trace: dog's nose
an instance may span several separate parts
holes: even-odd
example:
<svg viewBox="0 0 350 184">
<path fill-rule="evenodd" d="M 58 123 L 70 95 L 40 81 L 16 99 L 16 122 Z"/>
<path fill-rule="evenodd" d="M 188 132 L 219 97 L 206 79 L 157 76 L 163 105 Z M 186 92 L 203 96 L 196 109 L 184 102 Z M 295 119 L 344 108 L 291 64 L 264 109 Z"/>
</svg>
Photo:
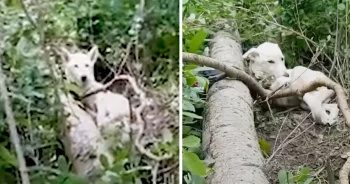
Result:
<svg viewBox="0 0 350 184">
<path fill-rule="evenodd" d="M 86 76 L 82 76 L 81 78 L 82 82 L 85 82 L 87 78 Z"/>
<path fill-rule="evenodd" d="M 288 77 L 289 77 L 289 75 L 286 71 L 283 76 Z"/>
</svg>

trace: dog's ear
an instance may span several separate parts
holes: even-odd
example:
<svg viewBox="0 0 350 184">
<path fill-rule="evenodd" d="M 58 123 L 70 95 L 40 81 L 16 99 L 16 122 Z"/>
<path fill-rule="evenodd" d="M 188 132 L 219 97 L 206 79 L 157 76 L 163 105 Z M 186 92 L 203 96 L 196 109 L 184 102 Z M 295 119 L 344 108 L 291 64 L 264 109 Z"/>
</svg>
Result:
<svg viewBox="0 0 350 184">
<path fill-rule="evenodd" d="M 60 47 L 59 52 L 59 54 L 61 58 L 63 61 L 63 63 L 67 63 L 69 61 L 71 53 L 64 47 Z"/>
<path fill-rule="evenodd" d="M 98 51 L 98 46 L 96 45 L 94 45 L 90 50 L 88 53 L 88 57 L 89 57 L 91 62 L 94 63 L 95 63 L 98 57 L 99 52 Z"/>
<path fill-rule="evenodd" d="M 249 50 L 242 56 L 244 60 L 256 61 L 255 60 L 258 56 L 259 58 L 259 54 L 257 49 L 256 48 L 252 48 Z"/>
</svg>

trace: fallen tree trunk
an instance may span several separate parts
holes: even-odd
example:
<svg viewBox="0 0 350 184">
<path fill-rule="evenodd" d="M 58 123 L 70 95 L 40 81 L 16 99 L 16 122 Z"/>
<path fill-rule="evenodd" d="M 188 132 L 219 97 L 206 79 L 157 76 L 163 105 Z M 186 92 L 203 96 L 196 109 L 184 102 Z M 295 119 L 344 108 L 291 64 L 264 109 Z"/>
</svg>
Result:
<svg viewBox="0 0 350 184">
<path fill-rule="evenodd" d="M 208 109 L 205 117 L 203 139 L 203 147 L 206 158 L 214 159 L 214 167 L 215 171 L 207 178 L 208 183 L 219 184 L 230 184 L 234 183 L 245 184 L 264 184 L 269 183 L 262 170 L 263 164 L 263 157 L 259 148 L 258 140 L 254 125 L 254 120 L 252 108 L 253 106 L 253 101 L 248 88 L 245 84 L 237 80 L 223 80 L 214 84 L 210 89 L 208 95 Z M 235 41 L 229 33 L 225 32 L 218 32 L 214 37 L 211 46 L 211 57 L 220 61 L 224 61 L 228 64 L 243 71 L 242 52 L 237 33 Z"/>
</svg>

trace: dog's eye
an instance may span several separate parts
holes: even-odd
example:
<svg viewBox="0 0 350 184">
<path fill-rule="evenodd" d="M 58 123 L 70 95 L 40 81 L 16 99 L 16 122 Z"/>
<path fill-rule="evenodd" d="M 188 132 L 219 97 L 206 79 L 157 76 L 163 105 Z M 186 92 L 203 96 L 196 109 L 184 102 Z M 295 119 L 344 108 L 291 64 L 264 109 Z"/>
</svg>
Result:
<svg viewBox="0 0 350 184">
<path fill-rule="evenodd" d="M 89 67 L 89 65 L 87 64 L 85 64 L 85 67 Z"/>
<path fill-rule="evenodd" d="M 76 64 L 73 66 L 76 68 L 78 68 L 78 65 Z"/>
<path fill-rule="evenodd" d="M 281 60 L 284 61 L 284 58 L 282 56 Z"/>
<path fill-rule="evenodd" d="M 329 109 L 328 111 L 327 109 L 326 112 L 329 116 L 330 112 Z"/>
<path fill-rule="evenodd" d="M 276 63 L 272 60 L 269 60 L 268 63 L 272 63 L 270 64 Z"/>
</svg>

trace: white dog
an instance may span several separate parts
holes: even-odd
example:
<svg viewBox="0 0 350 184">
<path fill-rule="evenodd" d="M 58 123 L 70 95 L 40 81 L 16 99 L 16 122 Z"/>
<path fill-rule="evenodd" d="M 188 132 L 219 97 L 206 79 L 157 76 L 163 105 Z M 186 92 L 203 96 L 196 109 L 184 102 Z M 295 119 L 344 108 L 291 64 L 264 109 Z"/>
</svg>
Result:
<svg viewBox="0 0 350 184">
<path fill-rule="evenodd" d="M 319 123 L 332 125 L 338 121 L 338 117 L 339 111 L 337 104 L 328 104 L 331 98 L 335 93 L 334 91 L 325 87 L 319 87 L 315 90 L 307 93 L 303 95 L 302 100 L 296 96 L 280 98 L 273 101 L 277 106 L 299 106 L 305 110 L 308 110 L 312 112 L 312 116 L 315 121 Z M 291 75 L 288 77 L 283 76 L 278 78 L 271 86 L 270 90 L 275 90 L 279 88 L 284 85 L 288 85 L 292 90 L 298 90 L 304 87 L 317 80 L 322 80 L 328 78 L 321 72 L 312 70 L 302 66 L 297 66 L 287 72 Z"/>
<path fill-rule="evenodd" d="M 99 160 L 98 155 L 103 154 L 107 157 L 110 162 L 112 162 L 112 157 L 106 146 L 106 142 L 102 138 L 100 132 L 93 119 L 84 109 L 79 106 L 77 102 L 68 94 L 68 95 L 61 93 L 60 100 L 64 107 L 64 114 L 66 118 L 64 128 L 64 135 L 62 140 L 64 144 L 65 151 L 73 164 L 74 171 L 80 176 L 91 178 L 95 174 L 103 168 Z"/>
<path fill-rule="evenodd" d="M 257 79 L 259 79 L 265 76 L 266 75 L 271 75 L 275 77 L 276 78 L 283 76 L 284 76 L 288 77 L 289 75 L 287 71 L 287 69 L 285 65 L 284 56 L 278 44 L 273 43 L 269 42 L 265 42 L 261 44 L 256 48 L 252 48 L 246 52 L 243 56 L 243 59 L 249 62 L 248 65 L 249 69 L 252 73 L 253 77 Z"/>
<path fill-rule="evenodd" d="M 76 53 L 70 53 L 67 49 L 62 48 L 65 58 L 65 71 L 67 78 L 83 89 L 84 93 L 82 102 L 94 112 L 96 122 L 101 131 L 103 136 L 108 137 L 115 135 L 116 130 L 122 130 L 116 127 L 122 127 L 123 132 L 121 142 L 126 142 L 129 140 L 130 128 L 130 107 L 129 100 L 121 94 L 113 93 L 105 89 L 103 85 L 95 80 L 94 71 L 94 65 L 98 57 L 98 49 L 96 45 L 87 53 L 80 52 Z"/>
<path fill-rule="evenodd" d="M 291 84 L 292 89 L 300 89 L 300 87 L 307 85 L 316 79 L 326 77 L 323 73 L 311 70 L 304 67 L 300 66 L 287 70 L 285 63 L 284 56 L 278 44 L 266 42 L 257 47 L 249 50 L 243 55 L 243 59 L 247 61 L 248 63 L 249 74 L 258 80 L 263 80 L 270 77 L 269 85 L 262 85 L 265 87 L 275 90 L 286 84 Z M 338 121 L 338 116 L 339 110 L 336 104 L 327 104 L 335 91 L 322 87 L 314 91 L 308 93 L 303 96 L 302 100 L 295 96 L 276 99 L 272 102 L 277 106 L 288 107 L 300 106 L 305 110 L 310 110 L 315 121 L 319 123 L 331 125 Z"/>
</svg>

